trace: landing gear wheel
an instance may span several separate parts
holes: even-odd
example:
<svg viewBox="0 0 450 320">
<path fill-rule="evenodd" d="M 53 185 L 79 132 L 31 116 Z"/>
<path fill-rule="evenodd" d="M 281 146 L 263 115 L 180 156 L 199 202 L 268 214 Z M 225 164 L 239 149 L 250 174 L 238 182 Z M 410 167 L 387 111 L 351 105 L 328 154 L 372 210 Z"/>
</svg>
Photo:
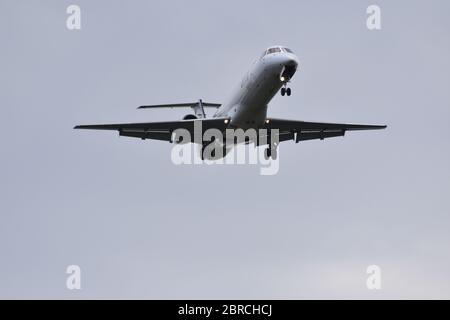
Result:
<svg viewBox="0 0 450 320">
<path fill-rule="evenodd" d="M 286 92 L 286 88 L 282 87 L 284 88 L 281 88 L 281 95 L 284 96 L 285 96 Z"/>
<path fill-rule="evenodd" d="M 272 160 L 276 160 L 278 154 L 276 145 L 271 147 L 267 147 L 265 150 L 264 155 L 266 160 L 269 160 L 269 158 L 272 158 Z"/>
<path fill-rule="evenodd" d="M 200 153 L 201 152 L 200 156 L 202 161 L 206 160 L 205 159 L 205 151 L 207 144 L 203 144 L 201 148 L 201 149 Z"/>
<path fill-rule="evenodd" d="M 264 150 L 264 154 L 265 160 L 269 160 L 269 159 L 271 156 L 271 150 L 269 147 Z"/>
<path fill-rule="evenodd" d="M 273 147 L 271 152 L 271 156 L 272 160 L 276 160 L 277 158 L 277 148 L 275 147 Z"/>
<path fill-rule="evenodd" d="M 286 91 L 287 96 L 290 96 L 291 94 L 291 88 L 287 88 Z"/>
</svg>

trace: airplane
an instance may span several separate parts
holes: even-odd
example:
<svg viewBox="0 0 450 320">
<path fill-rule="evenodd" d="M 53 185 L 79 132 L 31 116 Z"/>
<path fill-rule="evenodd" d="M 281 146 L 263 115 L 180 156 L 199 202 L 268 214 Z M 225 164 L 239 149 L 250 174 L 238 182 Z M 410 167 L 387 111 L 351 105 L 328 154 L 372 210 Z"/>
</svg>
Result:
<svg viewBox="0 0 450 320">
<path fill-rule="evenodd" d="M 277 147 L 280 142 L 291 140 L 297 142 L 316 139 L 323 139 L 342 136 L 348 131 L 385 129 L 387 125 L 372 125 L 329 123 L 289 120 L 267 117 L 268 104 L 279 90 L 282 96 L 291 96 L 292 90 L 288 85 L 299 67 L 299 60 L 292 50 L 284 46 L 276 46 L 268 47 L 263 53 L 253 64 L 229 99 L 223 104 L 204 102 L 200 99 L 198 102 L 140 106 L 138 109 L 169 108 L 192 108 L 194 114 L 189 114 L 177 121 L 134 123 L 83 125 L 74 126 L 75 129 L 113 130 L 119 132 L 119 136 L 158 140 L 181 143 L 174 135 L 177 129 L 186 129 L 191 135 L 191 140 L 186 142 L 203 144 L 201 156 L 204 160 L 203 152 L 208 143 L 194 139 L 194 126 L 201 123 L 202 132 L 211 129 L 217 129 L 222 132 L 240 129 L 245 130 L 252 129 L 257 130 L 266 129 L 268 133 L 265 141 L 257 136 L 256 141 L 245 140 L 245 143 L 255 142 L 255 146 L 267 146 L 264 153 L 266 159 L 277 159 Z M 224 146 L 224 153 L 219 156 L 224 157 L 231 148 L 242 141 L 233 140 L 230 144 L 227 140 L 220 143 Z M 215 114 L 210 118 L 206 117 L 205 108 L 217 108 Z M 275 128 L 278 132 L 276 143 L 271 139 L 270 134 Z"/>
</svg>

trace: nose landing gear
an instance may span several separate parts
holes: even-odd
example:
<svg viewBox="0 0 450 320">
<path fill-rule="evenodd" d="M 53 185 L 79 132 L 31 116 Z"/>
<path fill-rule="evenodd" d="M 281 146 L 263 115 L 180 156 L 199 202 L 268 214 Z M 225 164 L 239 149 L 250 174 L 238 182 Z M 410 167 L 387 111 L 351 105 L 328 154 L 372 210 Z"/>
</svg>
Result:
<svg viewBox="0 0 450 320">
<path fill-rule="evenodd" d="M 291 95 L 291 88 L 287 88 L 287 84 L 283 84 L 285 85 L 281 88 L 281 95 L 284 96 L 286 95 L 289 96 Z"/>
</svg>

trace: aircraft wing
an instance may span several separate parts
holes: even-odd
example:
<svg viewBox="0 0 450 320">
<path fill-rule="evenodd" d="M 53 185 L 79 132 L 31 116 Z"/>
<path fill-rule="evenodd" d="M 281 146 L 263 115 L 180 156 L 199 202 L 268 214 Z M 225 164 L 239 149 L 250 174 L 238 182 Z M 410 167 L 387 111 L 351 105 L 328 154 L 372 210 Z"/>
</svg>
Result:
<svg viewBox="0 0 450 320">
<path fill-rule="evenodd" d="M 172 132 L 178 129 L 187 129 L 191 135 L 191 143 L 194 138 L 194 122 L 201 122 L 203 132 L 210 128 L 214 128 L 223 131 L 227 128 L 229 119 L 227 118 L 213 118 L 211 119 L 204 119 L 186 120 L 163 122 L 133 123 L 111 124 L 83 125 L 74 126 L 74 129 L 110 130 L 118 131 L 120 136 L 134 137 L 144 139 L 150 139 L 167 141 L 171 141 L 172 137 Z"/>
<path fill-rule="evenodd" d="M 120 136 L 134 137 L 144 139 L 150 139 L 167 141 L 171 141 L 172 137 L 172 132 L 178 129 L 187 129 L 191 135 L 191 142 L 194 142 L 194 126 L 195 122 L 201 122 L 202 126 L 202 133 L 209 129 L 214 128 L 223 132 L 228 128 L 229 118 L 213 118 L 211 119 L 202 119 L 161 122 L 135 123 L 109 124 L 85 125 L 80 125 L 73 128 L 76 129 L 109 130 L 118 131 Z M 344 136 L 347 131 L 385 129 L 386 125 L 371 125 L 349 124 L 329 123 L 298 121 L 268 118 L 263 128 L 268 129 L 279 129 L 279 141 L 295 140 L 297 142 L 307 140 L 331 138 L 332 137 Z"/>
<path fill-rule="evenodd" d="M 268 118 L 265 124 L 265 129 L 278 129 L 279 133 L 280 141 L 293 140 L 297 142 L 307 140 L 331 138 L 332 137 L 344 136 L 347 131 L 368 130 L 375 130 L 384 129 L 388 126 L 382 125 L 372 125 L 352 124 L 330 123 L 299 121 Z"/>
</svg>

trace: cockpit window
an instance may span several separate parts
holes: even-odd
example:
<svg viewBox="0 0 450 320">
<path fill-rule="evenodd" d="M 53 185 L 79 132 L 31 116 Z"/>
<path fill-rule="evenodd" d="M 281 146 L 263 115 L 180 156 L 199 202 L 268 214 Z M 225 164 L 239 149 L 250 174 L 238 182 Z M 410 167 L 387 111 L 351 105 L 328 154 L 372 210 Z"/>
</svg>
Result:
<svg viewBox="0 0 450 320">
<path fill-rule="evenodd" d="M 277 53 L 281 52 L 281 49 L 278 47 L 273 47 L 275 48 L 270 48 L 267 50 L 267 54 Z"/>
<path fill-rule="evenodd" d="M 289 53 L 293 53 L 294 52 L 290 49 L 285 47 L 284 49 L 283 47 L 284 51 L 285 51 Z"/>
<path fill-rule="evenodd" d="M 261 57 L 261 60 L 264 56 L 275 53 L 280 53 L 284 51 L 292 53 L 293 52 L 289 49 L 280 47 L 273 47 L 271 48 L 270 48 L 265 51 L 264 52 Z"/>
</svg>

